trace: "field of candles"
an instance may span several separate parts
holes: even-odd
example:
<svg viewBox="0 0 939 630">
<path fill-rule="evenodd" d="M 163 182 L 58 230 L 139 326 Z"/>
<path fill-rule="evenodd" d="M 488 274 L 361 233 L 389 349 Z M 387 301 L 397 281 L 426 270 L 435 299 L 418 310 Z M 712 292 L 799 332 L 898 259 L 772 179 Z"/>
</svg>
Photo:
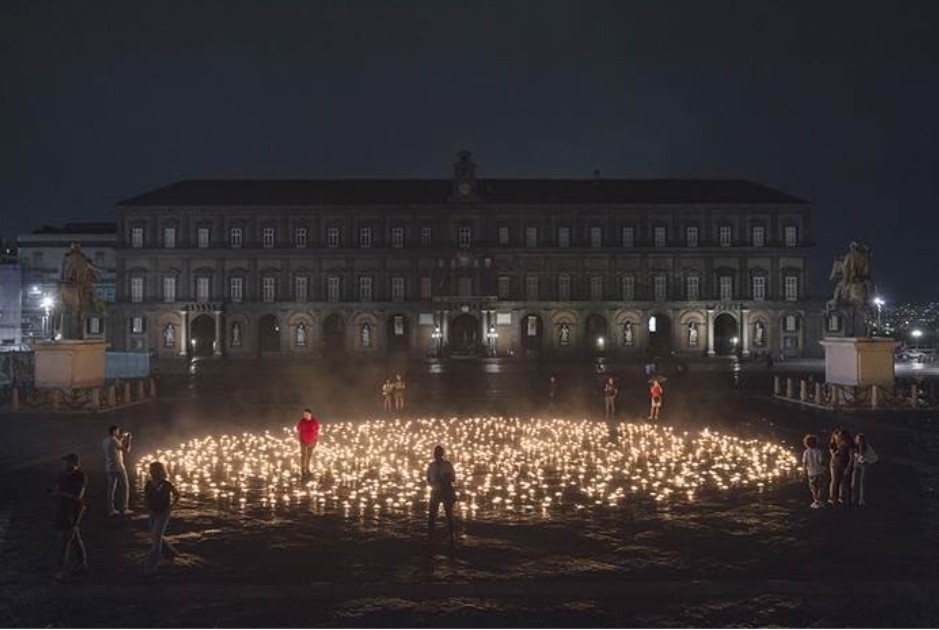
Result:
<svg viewBox="0 0 939 630">
<path fill-rule="evenodd" d="M 422 509 L 430 493 L 424 477 L 435 445 L 443 445 L 456 470 L 457 510 L 465 518 L 496 514 L 540 517 L 561 511 L 607 509 L 632 501 L 691 502 L 705 494 L 711 496 L 737 488 L 760 493 L 779 481 L 795 478 L 798 463 L 792 451 L 780 444 L 725 435 L 706 429 L 694 432 L 680 431 L 664 425 L 580 420 L 492 417 L 338 421 L 324 425 L 313 458 L 311 478 L 301 479 L 298 442 L 292 427 L 272 432 L 225 434 L 195 438 L 172 449 L 157 451 L 139 458 L 138 479 L 146 479 L 146 466 L 156 459 L 166 464 L 172 481 L 189 501 L 214 504 L 220 509 L 243 512 L 256 510 L 329 512 L 359 517 L 405 514 Z"/>
</svg>

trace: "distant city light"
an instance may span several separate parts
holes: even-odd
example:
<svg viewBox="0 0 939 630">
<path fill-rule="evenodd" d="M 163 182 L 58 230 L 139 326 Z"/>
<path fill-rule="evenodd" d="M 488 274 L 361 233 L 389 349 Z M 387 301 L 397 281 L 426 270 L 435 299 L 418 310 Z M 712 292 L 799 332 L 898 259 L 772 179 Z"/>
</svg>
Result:
<svg viewBox="0 0 939 630">
<path fill-rule="evenodd" d="M 884 305 L 885 301 L 881 298 L 876 296 L 873 300 L 873 302 L 876 306 L 880 307 Z"/>
</svg>

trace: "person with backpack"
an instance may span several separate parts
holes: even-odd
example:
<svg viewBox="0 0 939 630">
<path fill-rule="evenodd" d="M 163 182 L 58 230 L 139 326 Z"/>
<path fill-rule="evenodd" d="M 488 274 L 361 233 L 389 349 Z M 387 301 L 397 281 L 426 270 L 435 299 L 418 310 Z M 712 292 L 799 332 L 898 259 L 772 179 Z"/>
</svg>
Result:
<svg viewBox="0 0 939 630">
<path fill-rule="evenodd" d="M 160 462 L 154 462 L 150 463 L 149 470 L 150 478 L 145 485 L 144 496 L 149 515 L 149 529 L 151 541 L 151 548 L 147 558 L 145 575 L 155 575 L 161 557 L 165 556 L 170 560 L 181 555 L 176 549 L 164 536 L 171 512 L 180 499 L 180 493 L 168 479 L 168 475 L 164 465 Z"/>
</svg>

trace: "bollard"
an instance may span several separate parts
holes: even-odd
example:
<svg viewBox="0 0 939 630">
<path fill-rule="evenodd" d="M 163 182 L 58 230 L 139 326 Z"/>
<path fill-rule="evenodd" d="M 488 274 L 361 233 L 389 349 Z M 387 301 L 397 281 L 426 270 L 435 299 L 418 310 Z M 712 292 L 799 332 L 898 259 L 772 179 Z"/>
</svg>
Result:
<svg viewBox="0 0 939 630">
<path fill-rule="evenodd" d="M 841 390 L 841 386 L 837 385 L 832 385 L 831 404 L 832 408 L 837 408 L 840 406 Z"/>
<path fill-rule="evenodd" d="M 786 398 L 791 399 L 794 397 L 794 383 L 792 377 L 786 377 Z"/>
<path fill-rule="evenodd" d="M 911 388 L 911 403 L 913 409 L 917 409 L 919 405 L 918 396 L 919 398 L 919 390 L 918 386 L 914 383 Z"/>
<path fill-rule="evenodd" d="M 131 402 L 131 385 L 129 381 L 124 381 L 123 386 L 123 404 L 126 405 Z"/>
<path fill-rule="evenodd" d="M 877 409 L 879 405 L 879 385 L 872 385 L 871 392 L 871 409 Z"/>
<path fill-rule="evenodd" d="M 108 385 L 107 397 L 108 395 L 108 405 L 110 409 L 116 407 L 116 388 L 114 384 Z"/>
<path fill-rule="evenodd" d="M 157 397 L 157 392 L 156 379 L 152 377 L 150 379 L 150 394 L 151 398 L 156 399 Z"/>
<path fill-rule="evenodd" d="M 802 379 L 800 382 L 800 400 L 803 402 L 807 401 L 808 397 L 808 385 L 806 380 Z"/>
<path fill-rule="evenodd" d="M 814 390 L 814 400 L 815 404 L 820 405 L 822 404 L 822 383 L 815 383 Z"/>
<path fill-rule="evenodd" d="M 773 390 L 774 396 L 779 396 L 781 392 L 781 377 L 777 375 L 774 375 L 773 380 Z"/>
<path fill-rule="evenodd" d="M 19 408 L 19 391 L 18 386 L 13 386 L 11 393 L 11 411 L 16 412 Z"/>
<path fill-rule="evenodd" d="M 145 390 L 145 383 L 143 379 L 137 381 L 137 400 L 142 400 L 146 397 Z"/>
<path fill-rule="evenodd" d="M 58 412 L 60 407 L 60 391 L 57 389 L 53 389 L 51 392 L 51 400 L 52 408 L 53 412 Z"/>
<path fill-rule="evenodd" d="M 99 386 L 91 388 L 90 400 L 90 404 L 93 411 L 97 411 L 100 410 L 100 397 L 101 391 Z"/>
</svg>

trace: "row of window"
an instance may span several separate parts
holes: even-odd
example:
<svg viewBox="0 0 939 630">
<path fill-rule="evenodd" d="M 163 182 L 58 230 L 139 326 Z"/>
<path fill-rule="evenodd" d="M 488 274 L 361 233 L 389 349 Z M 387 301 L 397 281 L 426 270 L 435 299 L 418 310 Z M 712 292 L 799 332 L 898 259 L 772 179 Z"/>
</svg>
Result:
<svg viewBox="0 0 939 630">
<path fill-rule="evenodd" d="M 362 302 L 375 301 L 375 278 L 370 275 L 358 276 L 356 299 Z M 326 275 L 325 294 L 327 302 L 343 302 L 342 277 L 337 275 Z M 717 297 L 721 302 L 735 299 L 735 277 L 721 274 L 717 279 Z M 261 301 L 269 303 L 278 301 L 278 279 L 273 276 L 262 276 L 260 287 Z M 589 299 L 594 302 L 608 299 L 605 275 L 589 276 Z M 293 279 L 293 302 L 307 302 L 310 296 L 310 277 L 305 275 L 296 275 Z M 652 277 L 651 296 L 654 301 L 665 301 L 669 299 L 668 275 L 659 274 Z M 683 299 L 690 301 L 702 300 L 700 275 L 685 276 Z M 241 303 L 246 297 L 244 276 L 237 275 L 229 277 L 228 300 Z M 756 275 L 750 278 L 750 300 L 759 301 L 767 300 L 767 276 Z M 555 300 L 565 301 L 572 300 L 572 275 L 562 274 L 556 278 Z M 637 300 L 636 277 L 631 275 L 621 276 L 619 298 L 626 301 Z M 784 275 L 783 280 L 783 296 L 786 301 L 797 301 L 799 297 L 799 275 Z M 179 299 L 176 276 L 163 276 L 161 299 L 166 302 L 175 302 Z M 195 280 L 195 300 L 202 302 L 208 302 L 212 296 L 210 276 L 198 276 Z M 540 276 L 525 276 L 525 300 L 543 300 Z M 401 302 L 407 298 L 405 276 L 390 277 L 390 301 Z M 130 283 L 130 301 L 139 303 L 144 301 L 144 277 L 132 276 Z M 498 276 L 497 295 L 500 299 L 513 299 L 512 276 Z M 473 277 L 458 277 L 457 297 L 469 297 L 474 295 Z M 419 282 L 419 297 L 424 300 L 433 298 L 434 290 L 432 277 L 422 276 Z"/>
<path fill-rule="evenodd" d="M 327 227 L 325 244 L 327 248 L 339 248 L 345 244 L 341 227 Z M 651 245 L 655 247 L 667 247 L 670 243 L 665 225 L 655 225 L 651 232 Z M 538 226 L 525 227 L 524 245 L 529 248 L 549 245 L 540 238 Z M 717 245 L 731 248 L 735 243 L 732 225 L 721 225 L 717 232 Z M 619 245 L 626 248 L 637 247 L 636 230 L 634 226 L 622 226 L 620 234 Z M 227 246 L 240 249 L 246 245 L 244 227 L 230 227 Z M 762 247 L 766 245 L 766 228 L 761 225 L 753 225 L 750 231 L 749 247 Z M 460 226 L 457 230 L 457 245 L 462 248 L 471 248 L 475 239 L 471 226 Z M 685 228 L 684 246 L 692 248 L 700 247 L 702 243 L 698 226 L 690 225 Z M 376 243 L 373 227 L 359 227 L 358 248 L 372 248 Z M 178 246 L 177 227 L 164 227 L 162 231 L 162 247 L 172 249 Z M 600 248 L 607 244 L 602 227 L 594 226 L 589 229 L 589 247 Z M 405 244 L 405 229 L 401 227 L 391 227 L 389 245 L 393 248 L 403 248 Z M 144 248 L 146 241 L 145 227 L 131 227 L 131 248 Z M 212 247 L 211 231 L 210 227 L 198 227 L 196 245 L 199 249 Z M 298 248 L 307 248 L 309 241 L 308 228 L 298 227 L 294 229 L 293 245 Z M 563 226 L 558 228 L 555 246 L 563 248 L 571 247 L 571 228 Z M 264 227 L 261 231 L 261 247 L 274 248 L 276 244 L 276 232 L 274 227 Z M 793 247 L 798 246 L 798 231 L 795 225 L 784 226 L 784 246 Z M 498 230 L 498 245 L 507 247 L 512 244 L 510 227 L 501 225 Z M 420 245 L 425 247 L 433 244 L 431 226 L 421 226 L 420 231 Z"/>
</svg>

